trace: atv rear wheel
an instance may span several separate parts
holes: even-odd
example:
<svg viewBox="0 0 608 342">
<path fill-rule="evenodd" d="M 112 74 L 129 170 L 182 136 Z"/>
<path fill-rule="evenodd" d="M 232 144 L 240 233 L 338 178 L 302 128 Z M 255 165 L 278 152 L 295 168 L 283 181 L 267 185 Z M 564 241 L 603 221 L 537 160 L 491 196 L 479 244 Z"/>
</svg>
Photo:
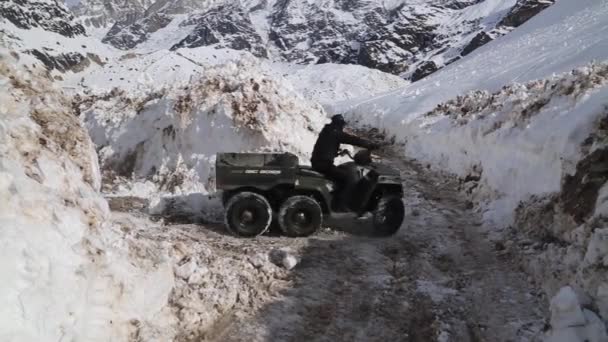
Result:
<svg viewBox="0 0 608 342">
<path fill-rule="evenodd" d="M 287 199 L 282 205 L 279 211 L 278 219 L 280 228 L 287 236 L 298 237 L 308 236 L 314 233 L 321 227 L 323 216 L 322 210 L 318 202 L 313 198 L 306 196 L 294 196 Z"/>
<path fill-rule="evenodd" d="M 262 234 L 267 231 L 270 226 L 272 219 L 272 210 L 270 205 L 266 199 L 261 195 L 253 192 L 241 192 L 231 197 L 226 204 L 225 223 L 228 230 L 234 234 L 245 237 L 254 237 Z"/>
<path fill-rule="evenodd" d="M 392 195 L 394 196 L 385 196 L 380 199 L 376 208 L 373 213 L 373 218 L 374 234 L 381 236 L 389 236 L 394 234 L 398 231 L 402 224 L 404 219 L 405 213 L 404 205 L 400 197 Z"/>
</svg>

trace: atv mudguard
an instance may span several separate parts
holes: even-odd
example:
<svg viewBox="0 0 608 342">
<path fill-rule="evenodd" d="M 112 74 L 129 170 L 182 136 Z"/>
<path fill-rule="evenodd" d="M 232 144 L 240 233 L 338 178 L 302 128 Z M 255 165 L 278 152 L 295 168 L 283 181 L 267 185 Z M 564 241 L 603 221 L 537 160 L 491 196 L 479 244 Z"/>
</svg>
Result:
<svg viewBox="0 0 608 342">
<path fill-rule="evenodd" d="M 298 175 L 296 180 L 294 189 L 295 193 L 306 194 L 314 196 L 321 206 L 324 213 L 331 213 L 332 193 L 335 189 L 334 183 L 326 178 Z"/>
</svg>

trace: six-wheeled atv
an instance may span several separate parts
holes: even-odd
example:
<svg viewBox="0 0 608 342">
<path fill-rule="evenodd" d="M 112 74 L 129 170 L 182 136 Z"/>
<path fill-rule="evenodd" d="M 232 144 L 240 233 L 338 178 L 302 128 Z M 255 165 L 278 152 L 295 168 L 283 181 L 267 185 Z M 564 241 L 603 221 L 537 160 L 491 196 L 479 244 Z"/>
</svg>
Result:
<svg viewBox="0 0 608 342">
<path fill-rule="evenodd" d="M 343 215 L 346 207 L 346 212 L 357 213 L 353 217 L 359 216 L 363 213 L 371 212 L 374 233 L 383 236 L 392 235 L 399 229 L 404 218 L 403 191 L 400 175 L 398 171 L 386 165 L 374 162 L 369 150 L 360 150 L 351 161 L 338 166 L 349 170 L 358 181 L 352 189 L 336 189 L 336 185 L 321 174 L 306 166 L 299 165 L 297 156 L 290 153 L 219 153 L 216 160 L 216 184 L 218 190 L 223 190 L 223 202 L 225 209 L 225 222 L 228 229 L 239 236 L 252 237 L 262 234 L 267 231 L 275 219 L 282 232 L 289 236 L 308 236 L 320 228 L 325 216 Z M 337 203 L 338 199 L 346 196 L 335 196 L 337 191 L 349 191 L 348 203 Z M 341 212 L 337 212 L 336 208 L 342 208 Z"/>
</svg>

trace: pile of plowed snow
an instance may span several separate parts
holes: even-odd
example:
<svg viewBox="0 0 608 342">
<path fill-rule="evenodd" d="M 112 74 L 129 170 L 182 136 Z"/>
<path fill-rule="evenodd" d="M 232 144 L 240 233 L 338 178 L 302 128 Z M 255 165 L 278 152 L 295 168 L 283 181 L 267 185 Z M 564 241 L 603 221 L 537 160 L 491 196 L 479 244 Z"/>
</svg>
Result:
<svg viewBox="0 0 608 342">
<path fill-rule="evenodd" d="M 299 156 L 302 163 L 307 163 L 317 134 L 325 120 L 325 113 L 319 105 L 306 100 L 292 90 L 291 86 L 283 80 L 270 78 L 262 72 L 257 61 L 248 58 L 218 66 L 206 67 L 201 74 L 186 80 L 162 87 L 140 88 L 132 91 L 120 89 L 77 97 L 77 106 L 94 143 L 98 149 L 102 167 L 109 181 L 116 177 L 134 180 L 129 184 L 149 184 L 147 193 L 138 193 L 143 196 L 167 192 L 176 194 L 205 193 L 214 190 L 214 163 L 217 152 L 235 152 L 258 151 L 291 152 Z M 138 192 L 132 187 L 114 190 L 123 191 Z"/>
<path fill-rule="evenodd" d="M 357 65 L 318 64 L 310 65 L 298 65 L 275 63 L 269 63 L 268 67 L 275 76 L 286 78 L 298 92 L 308 99 L 322 104 L 328 110 L 333 112 L 333 104 L 348 100 L 367 97 L 387 92 L 406 85 L 410 83 L 400 77 L 387 73 Z"/>
<path fill-rule="evenodd" d="M 50 81 L 40 76 L 14 70 L 6 66 L 16 62 L 2 55 L 0 62 L 0 215 L 1 277 L 0 294 L 0 335 L 4 341 L 50 341 L 61 340 L 86 341 L 191 341 L 210 336 L 215 325 L 227 318 L 226 314 L 238 303 L 242 313 L 253 312 L 274 293 L 283 289 L 286 270 L 272 263 L 268 256 L 271 246 L 261 244 L 246 251 L 234 250 L 197 237 L 197 227 L 192 231 L 173 229 L 130 215 L 110 214 L 108 205 L 99 192 L 101 177 L 93 145 L 85 129 L 73 112 L 69 99 L 52 87 Z"/>
<path fill-rule="evenodd" d="M 545 288 L 547 295 L 554 296 L 561 287 L 570 285 L 576 290 L 581 304 L 591 307 L 606 321 L 606 291 L 608 283 L 604 269 L 608 255 L 605 246 L 605 212 L 599 209 L 605 206 L 606 165 L 602 139 L 607 114 L 608 76 L 608 57 L 608 3 L 600 0 L 589 0 L 581 2 L 560 1 L 506 36 L 489 43 L 465 58 L 418 82 L 384 95 L 362 101 L 348 101 L 334 106 L 336 110 L 349 112 L 349 116 L 361 124 L 379 128 L 403 143 L 405 155 L 437 169 L 449 171 L 461 177 L 464 189 L 481 204 L 487 227 L 492 228 L 491 237 L 518 248 L 506 248 L 511 251 L 524 250 L 531 274 Z M 554 338 L 573 332 L 556 323 Z M 558 308 L 553 313 L 558 316 L 565 313 Z M 585 332 L 579 339 L 565 339 L 569 341 L 583 341 Z M 581 327 L 595 322 L 578 322 Z"/>
<path fill-rule="evenodd" d="M 283 86 L 292 88 L 306 99 L 329 107 L 337 102 L 372 96 L 393 90 L 410 83 L 397 76 L 356 65 L 321 64 L 313 65 L 295 65 L 284 63 L 277 63 L 258 59 L 248 52 L 225 49 L 218 49 L 207 47 L 177 49 L 176 51 L 162 50 L 151 52 L 132 52 L 123 54 L 108 61 L 101 68 L 89 69 L 84 73 L 65 74 L 62 84 L 67 89 L 95 93 L 118 88 L 123 90 L 161 88 L 174 83 L 189 80 L 195 80 L 207 72 L 210 67 L 247 60 L 254 61 L 256 72 L 281 81 Z"/>
<path fill-rule="evenodd" d="M 476 180 L 480 187 L 475 193 L 479 200 L 494 200 L 484 214 L 487 220 L 498 226 L 508 225 L 515 209 L 520 201 L 532 195 L 556 192 L 560 190 L 564 175 L 571 172 L 581 156 L 580 146 L 598 124 L 605 114 L 605 99 L 608 94 L 608 64 L 593 64 L 547 79 L 506 86 L 496 93 L 485 91 L 475 91 L 439 105 L 419 119 L 419 131 L 405 138 L 408 149 L 418 150 L 420 160 L 433 160 L 441 169 L 458 170 L 462 177 Z"/>
<path fill-rule="evenodd" d="M 1 310 L 0 337 L 14 341 L 85 340 L 124 340 L 133 330 L 130 319 L 139 319 L 147 323 L 156 320 L 165 321 L 163 309 L 173 282 L 171 268 L 160 260 L 156 263 L 140 264 L 135 259 L 127 260 L 128 250 L 118 238 L 119 234 L 104 223 L 109 213 L 107 204 L 99 193 L 100 175 L 93 146 L 86 132 L 70 109 L 70 102 L 56 92 L 41 78 L 10 70 L 4 57 L 0 64 L 0 216 L 0 240 L 2 247 L 0 268 L 2 305 Z"/>
<path fill-rule="evenodd" d="M 145 90 L 162 88 L 172 84 L 198 78 L 201 74 L 205 73 L 207 68 L 248 58 L 255 59 L 249 52 L 224 49 L 215 49 L 207 47 L 201 47 L 192 49 L 180 49 L 175 51 L 161 50 L 150 52 L 141 52 L 137 51 L 119 54 L 107 61 L 101 68 L 89 69 L 84 72 L 65 75 L 62 83 L 64 87 L 78 92 L 97 93 L 117 88 L 128 91 L 141 89 Z"/>
<path fill-rule="evenodd" d="M 487 221 L 500 227 L 510 223 L 515 212 L 515 231 L 505 237 L 504 232 L 493 232 L 497 239 L 507 241 L 506 245 L 526 250 L 529 271 L 549 295 L 557 294 L 563 286 L 571 286 L 578 292 L 582 305 L 595 307 L 604 320 L 608 317 L 608 274 L 604 268 L 608 255 L 606 227 L 607 202 L 606 187 L 608 183 L 606 137 L 606 122 L 608 118 L 608 64 L 594 64 L 544 80 L 506 86 L 498 92 L 476 91 L 441 104 L 424 116 L 424 123 L 420 127 L 424 133 L 407 142 L 408 148 L 424 150 L 442 168 L 467 170 L 462 176 L 464 189 L 482 204 L 489 203 L 484 212 Z M 577 324 L 581 340 L 604 341 L 603 326 L 593 312 L 583 312 L 577 307 L 583 318 Z M 557 323 L 552 333 L 555 341 L 578 330 Z M 569 316 L 574 308 L 562 308 L 556 303 L 553 309 L 555 315 Z"/>
</svg>

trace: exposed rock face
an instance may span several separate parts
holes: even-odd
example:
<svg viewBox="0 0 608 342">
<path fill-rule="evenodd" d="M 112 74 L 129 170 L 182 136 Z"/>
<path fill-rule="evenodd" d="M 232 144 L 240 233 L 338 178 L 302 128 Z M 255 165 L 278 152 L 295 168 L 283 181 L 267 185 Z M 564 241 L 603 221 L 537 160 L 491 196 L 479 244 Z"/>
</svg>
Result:
<svg viewBox="0 0 608 342">
<path fill-rule="evenodd" d="M 516 5 L 512 9 L 508 15 L 503 18 L 499 24 L 501 26 L 517 27 L 521 25 L 537 14 L 544 9 L 548 7 L 554 3 L 554 0 L 518 0 Z"/>
<path fill-rule="evenodd" d="M 499 37 L 508 33 L 514 28 L 523 24 L 541 11 L 554 3 L 554 0 L 518 0 L 516 4 L 511 9 L 507 15 L 502 19 L 494 29 L 487 31 L 481 31 L 464 47 L 461 53 L 461 56 L 465 56 L 480 47 Z"/>
<path fill-rule="evenodd" d="M 114 24 L 102 41 L 115 46 L 119 46 L 125 49 L 130 49 L 147 40 L 150 34 L 155 32 L 169 24 L 172 20 L 166 16 L 158 14 L 156 14 L 140 19 L 137 15 L 129 16 L 125 21 L 121 21 Z"/>
<path fill-rule="evenodd" d="M 0 32 L 2 32 L 2 45 L 8 47 L 14 56 L 18 58 L 20 53 L 31 55 L 38 59 L 47 70 L 52 71 L 65 72 L 69 70 L 76 72 L 80 71 L 90 65 L 92 61 L 98 64 L 102 64 L 97 49 L 90 46 L 91 40 L 86 35 L 84 26 L 78 23 L 71 12 L 66 8 L 62 1 L 56 0 L 17 0 L 0 2 Z M 41 31 L 44 36 L 38 39 Z M 104 46 L 98 43 L 96 48 Z"/>
<path fill-rule="evenodd" d="M 411 80 L 415 82 L 416 81 L 425 77 L 431 74 L 439 69 L 437 65 L 432 61 L 428 61 L 424 63 L 413 73 Z"/>
<path fill-rule="evenodd" d="M 90 65 L 90 62 L 88 58 L 79 53 L 68 53 L 56 55 L 50 55 L 44 52 L 37 50 L 30 50 L 26 52 L 34 56 L 42 62 L 48 70 L 57 70 L 61 72 L 72 70 L 76 72 L 80 71 Z"/>
<path fill-rule="evenodd" d="M 553 3 L 553 0 L 512 0 L 490 5 L 494 14 L 507 13 L 495 26 L 488 25 L 475 7 L 488 5 L 485 0 L 435 0 L 422 3 L 402 3 L 392 7 L 379 0 L 338 0 L 324 1 L 268 0 L 203 2 L 190 0 L 84 0 L 73 9 L 79 22 L 89 27 L 107 29 L 103 42 L 124 50 L 138 48 L 155 35 L 161 35 L 171 49 L 211 46 L 249 51 L 260 57 L 303 64 L 326 63 L 357 64 L 394 74 L 416 81 L 467 54 L 524 22 Z M 84 27 L 75 21 L 68 9 L 58 0 L 18 0 L 0 3 L 0 15 L 18 27 L 24 29 L 38 27 L 69 37 L 86 34 Z M 76 56 L 52 55 L 45 51 L 32 51 L 48 68 L 64 71 L 68 65 L 78 64 Z M 164 30 L 171 24 L 170 32 Z"/>
<path fill-rule="evenodd" d="M 241 7 L 223 6 L 199 15 L 192 16 L 187 20 L 181 23 L 180 27 L 186 27 L 194 25 L 195 27 L 188 36 L 173 46 L 172 50 L 184 47 L 192 48 L 202 46 L 216 45 L 218 47 L 235 49 L 236 50 L 248 50 L 258 57 L 267 57 L 267 52 L 261 37 L 256 31 L 247 13 Z"/>
<path fill-rule="evenodd" d="M 147 8 L 155 2 L 150 0 L 81 0 L 80 4 L 72 9 L 75 14 L 79 17 L 85 26 L 98 28 L 109 27 L 117 22 L 132 22 L 142 17 Z"/>
<path fill-rule="evenodd" d="M 141 47 L 153 34 L 174 36 L 175 40 L 169 47 L 174 48 L 209 46 L 251 51 L 256 56 L 302 64 L 327 63 L 358 64 L 415 80 L 419 79 L 456 60 L 496 37 L 509 32 L 509 28 L 520 24 L 551 4 L 553 0 L 513 0 L 489 4 L 484 0 L 436 0 L 418 3 L 403 2 L 397 6 L 378 0 L 340 0 L 318 1 L 271 0 L 197 2 L 190 0 L 159 0 L 147 6 L 145 0 L 132 0 L 116 5 L 117 0 L 104 0 L 112 10 L 100 11 L 100 0 L 87 0 L 76 11 L 86 23 L 92 20 L 91 13 L 105 13 L 96 17 L 110 18 L 114 25 L 104 38 L 104 42 L 125 50 Z M 507 14 L 499 24 L 488 24 L 483 16 L 477 6 L 492 6 L 489 12 L 493 15 Z M 158 32 L 170 24 L 187 34 L 183 35 L 172 32 Z M 88 25 L 97 26 L 93 21 Z"/>
<path fill-rule="evenodd" d="M 77 35 L 82 35 L 86 32 L 83 26 L 72 21 L 74 18 L 72 14 L 62 3 L 57 0 L 15 0 L 13 1 L 4 1 L 0 2 L 0 17 L 9 21 L 18 28 L 27 29 L 38 27 L 48 31 L 55 32 L 67 37 L 73 37 Z"/>
<path fill-rule="evenodd" d="M 485 32 L 481 32 L 475 36 L 467 46 L 465 46 L 465 47 L 461 53 L 462 57 L 467 55 L 476 49 L 486 44 L 494 39 L 495 38 L 491 36 L 487 33 Z"/>
</svg>

